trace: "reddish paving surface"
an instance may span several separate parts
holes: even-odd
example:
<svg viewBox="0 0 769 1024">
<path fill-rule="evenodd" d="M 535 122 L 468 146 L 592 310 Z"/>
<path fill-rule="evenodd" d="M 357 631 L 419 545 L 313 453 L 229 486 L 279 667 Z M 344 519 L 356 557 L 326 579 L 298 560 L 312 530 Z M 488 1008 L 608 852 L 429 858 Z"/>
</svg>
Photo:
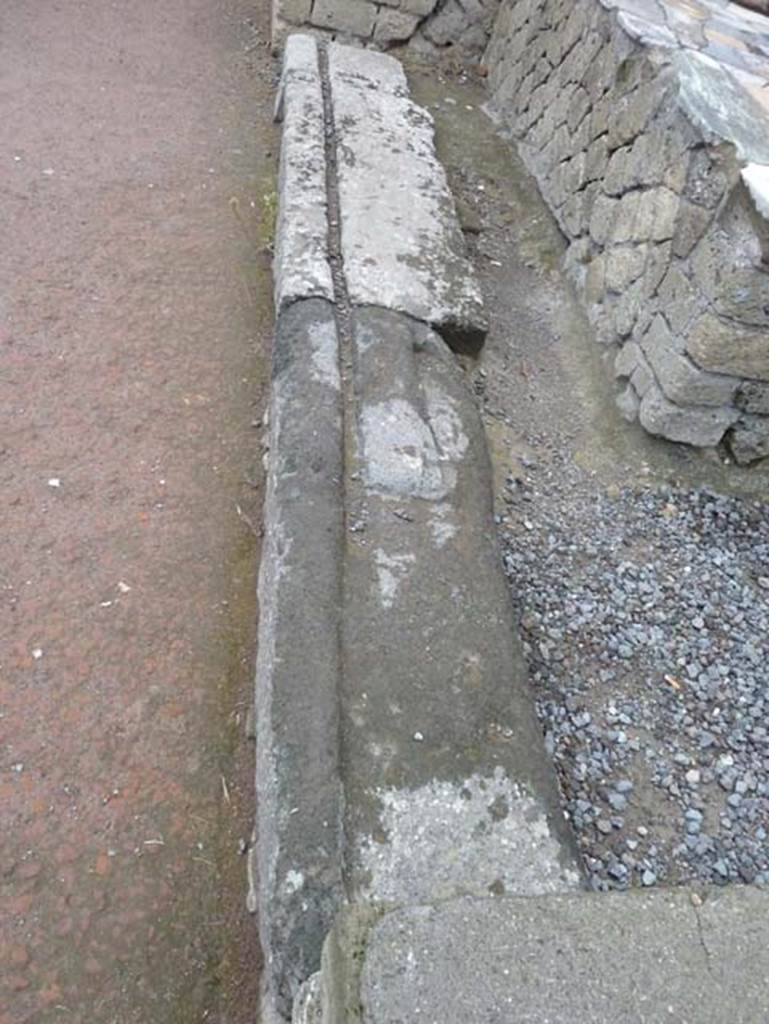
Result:
<svg viewBox="0 0 769 1024">
<path fill-rule="evenodd" d="M 198 1021 L 238 1024 L 254 1019 L 258 957 L 254 921 L 245 911 L 245 861 L 237 849 L 252 827 L 252 750 L 243 733 L 253 664 L 256 522 L 261 499 L 260 432 L 267 340 L 271 329 L 269 266 L 264 252 L 276 145 L 269 115 L 272 71 L 266 48 L 266 0 L 4 0 L 0 8 L 0 642 L 0 1024 L 191 1024 Z"/>
</svg>

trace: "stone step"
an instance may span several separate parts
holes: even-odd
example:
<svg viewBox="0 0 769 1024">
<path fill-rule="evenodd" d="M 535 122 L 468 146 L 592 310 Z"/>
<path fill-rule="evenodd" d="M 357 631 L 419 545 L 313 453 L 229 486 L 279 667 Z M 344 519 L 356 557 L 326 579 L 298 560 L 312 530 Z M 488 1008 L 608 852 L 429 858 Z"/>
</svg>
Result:
<svg viewBox="0 0 769 1024">
<path fill-rule="evenodd" d="M 769 1019 L 769 892 L 753 888 L 735 887 L 701 893 L 683 890 L 489 899 L 462 898 L 433 906 L 413 906 L 377 915 L 371 907 L 347 908 L 324 946 L 322 972 L 304 989 L 296 1005 L 296 1024 L 403 1024 L 408 1021 L 429 1024 L 747 1024 L 762 1024 Z"/>
</svg>

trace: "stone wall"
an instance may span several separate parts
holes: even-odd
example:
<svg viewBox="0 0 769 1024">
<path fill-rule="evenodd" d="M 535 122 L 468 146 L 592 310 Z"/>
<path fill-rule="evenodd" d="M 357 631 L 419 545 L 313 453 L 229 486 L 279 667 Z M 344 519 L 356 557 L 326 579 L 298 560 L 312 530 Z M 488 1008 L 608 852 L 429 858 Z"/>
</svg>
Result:
<svg viewBox="0 0 769 1024">
<path fill-rule="evenodd" d="M 769 118 L 756 90 L 765 85 L 766 57 L 740 51 L 741 69 L 730 65 L 724 25 L 691 18 L 691 11 L 718 8 L 717 0 L 687 0 L 686 9 L 669 0 L 503 0 L 485 57 L 492 95 L 490 112 L 518 141 L 520 151 L 570 244 L 566 260 L 620 388 L 618 402 L 624 415 L 657 435 L 698 446 L 712 446 L 725 439 L 738 463 L 748 463 L 769 453 L 769 278 L 764 260 L 769 252 L 769 226 L 760 214 L 763 169 L 750 161 L 769 164 Z M 734 20 L 730 13 L 731 42 L 735 43 Z M 731 7 L 748 20 L 759 18 Z"/>
<path fill-rule="evenodd" d="M 287 34 L 298 29 L 342 40 L 380 49 L 410 42 L 416 47 L 428 52 L 452 48 L 465 60 L 477 60 L 487 45 L 492 25 L 500 0 L 347 0 L 273 0 L 272 44 L 275 51 L 280 49 Z"/>
</svg>

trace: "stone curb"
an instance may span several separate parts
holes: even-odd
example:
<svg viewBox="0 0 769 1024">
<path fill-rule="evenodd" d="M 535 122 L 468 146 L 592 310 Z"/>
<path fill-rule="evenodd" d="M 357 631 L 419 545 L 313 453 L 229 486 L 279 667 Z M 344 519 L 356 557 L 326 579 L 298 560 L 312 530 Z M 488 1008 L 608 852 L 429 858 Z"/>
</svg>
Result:
<svg viewBox="0 0 769 1024">
<path fill-rule="evenodd" d="M 328 224 L 323 102 L 316 41 L 301 35 L 292 35 L 287 42 L 276 104 L 275 120 L 282 121 L 283 129 L 278 188 L 279 196 L 273 269 L 275 284 L 275 307 L 278 313 L 293 301 L 319 296 L 333 303 L 334 293 L 331 271 L 328 261 Z"/>
<path fill-rule="evenodd" d="M 566 891 L 581 882 L 528 689 L 493 528 L 490 473 L 484 435 L 474 397 L 450 348 L 477 348 L 487 329 L 478 282 L 466 254 L 446 176 L 434 152 L 432 119 L 411 101 L 402 67 L 390 57 L 331 44 L 320 53 L 316 41 L 299 35 L 288 40 L 276 114 L 284 123 L 275 265 L 277 318 L 273 370 L 265 545 L 259 583 L 260 617 L 256 679 L 258 834 L 251 861 L 264 955 L 262 1016 L 269 1021 L 287 1020 L 306 980 L 318 969 L 323 941 L 345 900 L 426 900 L 469 893 Z"/>
<path fill-rule="evenodd" d="M 289 306 L 278 318 L 273 359 L 268 480 L 264 514 L 265 534 L 258 588 L 260 613 L 256 675 L 257 764 L 256 770 L 258 839 L 255 849 L 259 920 L 269 1004 L 288 1018 L 294 991 L 318 966 L 310 951 L 318 950 L 342 901 L 342 793 L 338 762 L 341 578 L 343 542 L 342 417 L 338 345 L 333 308 L 322 299 L 308 299 Z"/>
</svg>

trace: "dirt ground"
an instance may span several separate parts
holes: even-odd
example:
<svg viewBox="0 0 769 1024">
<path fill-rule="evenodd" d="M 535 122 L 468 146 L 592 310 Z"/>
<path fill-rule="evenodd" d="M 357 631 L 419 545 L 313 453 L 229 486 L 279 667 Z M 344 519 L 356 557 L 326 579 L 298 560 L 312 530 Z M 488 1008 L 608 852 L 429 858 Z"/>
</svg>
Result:
<svg viewBox="0 0 769 1024">
<path fill-rule="evenodd" d="M 276 134 L 270 120 L 273 69 L 267 47 L 267 0 L 136 0 L 130 4 L 96 0 L 6 0 L 0 7 L 0 224 L 0 696 L 0 1023 L 238 1024 L 255 1019 L 258 961 L 255 920 L 245 912 L 245 844 L 253 822 L 253 749 L 244 732 L 251 697 L 261 476 L 260 432 L 272 314 L 268 247 L 274 203 Z"/>
</svg>

